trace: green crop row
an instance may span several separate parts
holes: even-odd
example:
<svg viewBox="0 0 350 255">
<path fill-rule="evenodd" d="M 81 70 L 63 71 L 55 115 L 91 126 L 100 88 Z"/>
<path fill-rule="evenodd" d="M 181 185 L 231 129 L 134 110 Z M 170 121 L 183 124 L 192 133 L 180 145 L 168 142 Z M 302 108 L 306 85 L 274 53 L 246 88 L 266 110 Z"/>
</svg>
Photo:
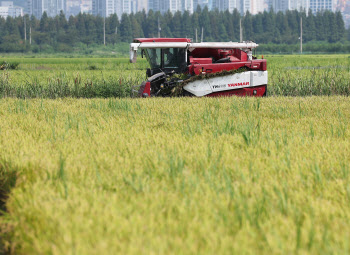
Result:
<svg viewBox="0 0 350 255">
<path fill-rule="evenodd" d="M 130 97 L 132 88 L 136 84 L 140 84 L 145 76 L 141 74 L 135 75 L 123 75 L 117 76 L 114 74 L 104 74 L 96 71 L 94 76 L 83 76 L 78 73 L 75 74 L 64 72 L 52 75 L 48 72 L 43 71 L 31 77 L 29 76 L 24 76 L 24 81 L 14 82 L 12 77 L 13 73 L 4 73 L 0 78 L 0 97 L 6 97 L 29 98 L 65 98 L 63 97 L 87 98 L 98 97 L 102 98 L 111 97 Z M 46 73 L 47 77 L 43 78 Z"/>
<path fill-rule="evenodd" d="M 61 58 L 34 59 L 26 58 L 13 58 L 5 60 L 9 63 L 19 62 L 18 70 L 10 70 L 0 71 L 0 97 L 35 98 L 35 97 L 44 98 L 83 97 L 87 98 L 96 97 L 130 97 L 132 86 L 139 85 L 145 78 L 145 71 L 148 66 L 146 60 L 141 58 L 137 64 L 130 64 L 127 59 L 98 58 L 94 59 L 80 58 L 73 59 Z M 350 64 L 348 56 L 333 55 L 329 56 L 267 56 L 269 76 L 268 93 L 271 96 L 294 96 L 331 95 L 350 95 Z"/>
</svg>

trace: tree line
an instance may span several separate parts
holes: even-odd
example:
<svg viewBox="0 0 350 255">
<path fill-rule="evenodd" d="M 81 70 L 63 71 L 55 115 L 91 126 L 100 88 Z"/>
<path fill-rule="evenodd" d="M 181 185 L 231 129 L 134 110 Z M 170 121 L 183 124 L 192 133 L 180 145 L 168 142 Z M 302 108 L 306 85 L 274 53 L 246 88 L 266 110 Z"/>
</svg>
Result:
<svg viewBox="0 0 350 255">
<path fill-rule="evenodd" d="M 248 12 L 243 16 L 236 10 L 231 13 L 229 11 L 221 12 L 215 10 L 209 11 L 207 7 L 203 9 L 199 7 L 192 15 L 188 11 L 172 14 L 170 11 L 164 14 L 150 10 L 147 14 L 145 11 L 129 15 L 123 14 L 120 18 L 115 14 L 106 18 L 85 14 L 79 14 L 68 18 L 62 13 L 55 17 L 50 17 L 44 12 L 40 20 L 32 16 L 28 16 L 4 19 L 0 17 L 0 52 L 15 52 L 40 51 L 50 47 L 59 52 L 70 52 L 72 48 L 83 44 L 88 46 L 105 44 L 114 45 L 120 42 L 131 42 L 133 38 L 142 37 L 158 37 L 158 20 L 161 28 L 161 37 L 185 37 L 200 40 L 202 31 L 204 41 L 240 41 L 240 22 L 243 30 L 243 40 L 249 40 L 264 44 L 279 44 L 290 45 L 299 43 L 301 17 L 303 21 L 303 42 L 322 42 L 331 43 L 348 41 L 350 37 L 350 31 L 345 29 L 343 18 L 340 12 L 323 11 L 314 15 L 311 11 L 307 13 L 303 11 L 289 11 L 276 13 L 272 10 L 253 15 Z"/>
</svg>

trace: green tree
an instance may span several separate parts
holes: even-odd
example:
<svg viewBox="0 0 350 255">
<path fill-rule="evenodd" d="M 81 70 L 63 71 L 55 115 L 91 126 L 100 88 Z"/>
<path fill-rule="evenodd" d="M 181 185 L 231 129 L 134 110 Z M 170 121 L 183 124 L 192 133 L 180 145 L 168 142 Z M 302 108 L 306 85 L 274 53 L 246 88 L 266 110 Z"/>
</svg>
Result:
<svg viewBox="0 0 350 255">
<path fill-rule="evenodd" d="M 326 32 L 325 28 L 324 23 L 326 23 L 329 21 L 325 21 L 323 16 L 322 13 L 318 12 L 316 15 L 315 19 L 316 31 L 317 31 L 316 36 L 316 40 L 319 41 L 323 41 L 327 38 L 326 36 Z"/>
<path fill-rule="evenodd" d="M 240 22 L 241 18 L 240 14 L 237 9 L 234 9 L 233 13 L 232 14 L 232 21 L 231 21 L 233 24 L 233 36 L 234 34 L 233 40 L 235 41 L 239 41 L 240 39 Z"/>
<path fill-rule="evenodd" d="M 342 15 L 341 12 L 337 11 L 335 15 L 335 21 L 337 29 L 335 36 L 335 41 L 337 42 L 341 41 L 346 37 L 346 33 L 344 20 Z"/>
<path fill-rule="evenodd" d="M 110 44 L 114 44 L 117 43 L 118 39 L 118 36 L 119 22 L 118 18 L 116 14 L 112 14 L 111 16 L 106 19 L 106 43 Z"/>
<path fill-rule="evenodd" d="M 202 11 L 200 15 L 200 23 L 201 31 L 203 27 L 204 33 L 204 39 L 205 41 L 209 41 L 212 40 L 212 34 L 210 20 L 208 7 L 206 6 L 205 6 Z M 200 8 L 197 8 L 197 10 L 200 10 Z"/>
<path fill-rule="evenodd" d="M 222 36 L 220 33 L 219 28 L 220 20 L 219 22 L 220 15 L 220 11 L 219 13 L 218 9 L 215 9 L 215 10 L 209 13 L 211 28 L 212 33 L 211 34 L 211 40 L 216 41 L 220 41 Z M 225 35 L 227 38 L 227 33 L 225 28 Z"/>
<path fill-rule="evenodd" d="M 243 33 L 244 35 L 244 40 L 252 40 L 253 34 L 253 28 L 252 15 L 247 11 L 242 23 L 243 23 L 244 29 Z"/>
<path fill-rule="evenodd" d="M 312 9 L 310 9 L 307 16 L 304 29 L 304 33 L 303 37 L 305 41 L 305 42 L 312 41 L 316 40 L 316 33 L 315 18 L 311 10 Z"/>
<path fill-rule="evenodd" d="M 268 43 L 273 41 L 273 39 L 276 34 L 275 30 L 276 30 L 275 14 L 272 8 L 271 9 L 269 12 L 264 11 L 263 16 L 263 20 L 264 34 L 262 38 L 262 40 L 264 43 Z"/>
<path fill-rule="evenodd" d="M 131 26 L 132 34 L 132 38 L 140 38 L 144 37 L 143 31 L 141 26 L 138 22 L 135 16 L 136 15 L 131 14 L 130 16 Z"/>
<path fill-rule="evenodd" d="M 170 22 L 170 26 L 172 33 L 173 36 L 178 38 L 183 37 L 182 24 L 182 16 L 180 11 L 178 11 L 174 14 L 171 24 Z"/>
<path fill-rule="evenodd" d="M 149 38 L 156 37 L 157 37 L 158 31 L 158 21 L 153 10 L 149 10 L 147 18 L 145 24 L 145 26 L 143 26 L 144 35 Z"/>
<path fill-rule="evenodd" d="M 223 13 L 222 17 L 222 21 L 221 21 L 224 26 L 227 33 L 227 40 L 230 41 L 234 41 L 234 36 L 233 15 L 227 10 Z"/>
<path fill-rule="evenodd" d="M 49 19 L 46 12 L 44 12 L 40 20 L 40 32 L 48 32 L 49 30 Z"/>
<path fill-rule="evenodd" d="M 263 35 L 263 15 L 260 13 L 252 17 L 253 29 L 253 34 L 251 38 L 252 40 L 261 42 L 262 40 L 261 36 Z"/>
<path fill-rule="evenodd" d="M 126 42 L 131 42 L 133 38 L 133 33 L 131 23 L 129 17 L 125 12 L 122 16 L 121 20 L 120 29 L 120 35 L 121 41 Z"/>
<path fill-rule="evenodd" d="M 161 20 L 161 37 L 170 37 L 168 38 L 174 37 L 171 30 L 171 24 L 173 17 L 172 12 L 171 14 L 170 10 L 164 14 Z"/>
<path fill-rule="evenodd" d="M 191 22 L 193 31 L 194 37 L 193 37 L 195 41 L 196 37 L 195 39 L 196 32 L 197 30 L 197 41 L 200 40 L 200 31 L 201 31 L 199 23 L 199 14 L 197 11 L 193 13 L 191 18 Z"/>
<path fill-rule="evenodd" d="M 182 37 L 193 37 L 193 27 L 191 21 L 190 13 L 187 11 L 185 11 L 182 16 Z"/>
</svg>

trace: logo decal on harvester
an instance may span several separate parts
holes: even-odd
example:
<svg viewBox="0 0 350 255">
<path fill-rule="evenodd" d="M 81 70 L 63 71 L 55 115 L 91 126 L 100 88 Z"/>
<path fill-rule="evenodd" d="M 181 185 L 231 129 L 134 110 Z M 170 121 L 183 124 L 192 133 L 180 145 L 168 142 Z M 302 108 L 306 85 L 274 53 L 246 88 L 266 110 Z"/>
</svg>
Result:
<svg viewBox="0 0 350 255">
<path fill-rule="evenodd" d="M 250 85 L 250 82 L 242 82 L 240 83 L 234 83 L 226 85 L 213 85 L 212 87 L 213 89 L 217 89 L 229 87 L 235 87 L 242 86 L 246 86 Z"/>
<path fill-rule="evenodd" d="M 213 89 L 225 88 L 227 86 L 225 85 L 213 85 Z"/>
<path fill-rule="evenodd" d="M 241 82 L 243 83 L 238 83 L 228 84 L 228 87 L 234 87 L 241 86 L 245 86 L 250 84 L 250 82 Z"/>
</svg>

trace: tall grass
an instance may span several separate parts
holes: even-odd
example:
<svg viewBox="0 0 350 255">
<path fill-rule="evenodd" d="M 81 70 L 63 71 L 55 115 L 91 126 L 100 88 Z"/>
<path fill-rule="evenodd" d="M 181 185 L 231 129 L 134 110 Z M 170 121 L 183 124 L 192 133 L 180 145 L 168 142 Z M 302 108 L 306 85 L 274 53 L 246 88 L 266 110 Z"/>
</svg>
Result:
<svg viewBox="0 0 350 255">
<path fill-rule="evenodd" d="M 47 78 L 43 81 L 39 75 L 32 77 L 28 76 L 21 82 L 13 82 L 11 75 L 12 74 L 4 72 L 0 77 L 0 97 L 15 97 L 24 99 L 27 98 L 51 98 L 51 99 L 68 97 L 81 98 L 89 98 L 98 97 L 102 98 L 111 97 L 130 97 L 132 87 L 141 83 L 144 78 L 144 75 L 114 76 L 115 75 L 105 76 L 101 73 L 90 78 L 82 78 L 79 73 L 74 76 L 70 76 L 64 72 Z"/>
</svg>

